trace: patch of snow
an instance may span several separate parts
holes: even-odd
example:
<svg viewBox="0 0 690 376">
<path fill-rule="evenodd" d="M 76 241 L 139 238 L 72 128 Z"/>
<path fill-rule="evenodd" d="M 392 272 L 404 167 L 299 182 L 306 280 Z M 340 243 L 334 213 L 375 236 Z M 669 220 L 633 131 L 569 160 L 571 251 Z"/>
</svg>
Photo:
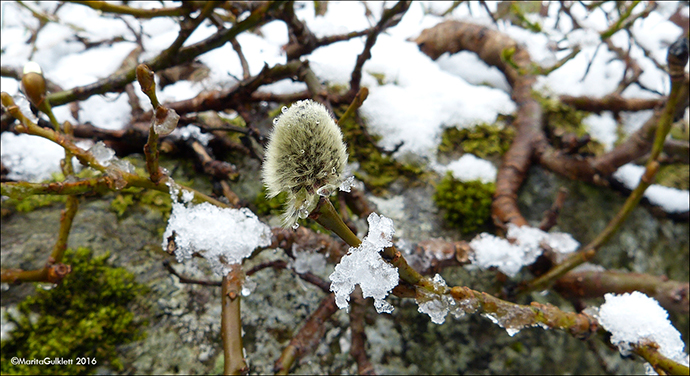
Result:
<svg viewBox="0 0 690 376">
<path fill-rule="evenodd" d="M 253 212 L 247 208 L 236 209 L 222 208 L 206 203 L 195 205 L 191 203 L 193 196 L 192 192 L 183 191 L 183 202 L 178 202 L 174 187 L 170 192 L 173 199 L 172 212 L 163 237 L 162 245 L 163 249 L 167 248 L 169 239 L 173 238 L 176 245 L 175 255 L 179 263 L 192 258 L 194 254 L 199 254 L 208 260 L 215 274 L 223 277 L 231 270 L 225 265 L 241 263 L 242 259 L 250 256 L 257 247 L 270 245 L 272 234 L 270 228 L 259 220 Z"/>
<path fill-rule="evenodd" d="M 349 309 L 348 303 L 352 292 L 358 283 L 361 287 L 364 298 L 373 297 L 375 307 L 378 313 L 384 312 L 389 313 L 395 308 L 384 299 L 388 294 L 398 283 L 399 277 L 397 268 L 383 260 L 379 253 L 385 248 L 392 245 L 391 239 L 395 231 L 391 219 L 373 213 L 368 216 L 369 230 L 368 234 L 363 240 L 360 246 L 356 248 L 350 248 L 348 252 L 335 267 L 334 272 L 328 277 L 331 281 L 330 290 L 335 293 L 336 303 L 340 309 Z"/>
<path fill-rule="evenodd" d="M 687 366 L 688 362 L 687 355 L 684 351 L 685 346 L 680 334 L 673 326 L 668 319 L 668 313 L 660 306 L 656 300 L 640 292 L 636 291 L 619 295 L 609 293 L 604 296 L 605 302 L 599 309 L 597 317 L 602 327 L 611 333 L 611 343 L 617 346 L 623 355 L 629 355 L 633 344 L 644 344 L 646 340 L 654 342 L 659 346 L 658 351 L 666 357 Z"/>
<path fill-rule="evenodd" d="M 669 213 L 682 212 L 690 210 L 690 194 L 687 190 L 683 190 L 652 184 L 645 191 L 644 195 L 653 205 L 661 206 L 663 210 Z M 621 167 L 612 175 L 629 189 L 634 190 L 640 182 L 640 179 L 644 173 L 645 167 L 635 165 L 631 163 L 629 163 Z"/>
</svg>

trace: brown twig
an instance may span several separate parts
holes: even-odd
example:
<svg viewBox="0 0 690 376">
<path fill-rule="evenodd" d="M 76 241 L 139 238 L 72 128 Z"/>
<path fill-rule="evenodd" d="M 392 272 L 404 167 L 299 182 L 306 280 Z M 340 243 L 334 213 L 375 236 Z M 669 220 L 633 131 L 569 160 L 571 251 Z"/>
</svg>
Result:
<svg viewBox="0 0 690 376">
<path fill-rule="evenodd" d="M 200 55 L 223 45 L 232 38 L 252 27 L 262 24 L 270 20 L 269 12 L 278 6 L 281 2 L 267 2 L 255 9 L 250 16 L 230 29 L 221 30 L 204 40 L 195 44 L 180 48 L 175 55 L 169 55 L 165 51 L 152 60 L 145 62 L 152 70 L 156 71 L 182 63 L 190 61 Z M 77 100 L 84 100 L 93 95 L 122 90 L 126 84 L 132 82 L 135 78 L 135 68 L 122 74 L 108 77 L 91 84 L 74 88 L 61 92 L 50 94 L 48 98 L 54 107 Z"/>
<path fill-rule="evenodd" d="M 396 5 L 389 9 L 383 11 L 381 18 L 374 28 L 367 34 L 367 37 L 363 51 L 357 58 L 351 77 L 350 84 L 350 89 L 348 93 L 349 97 L 353 97 L 359 92 L 362 74 L 361 70 L 364 64 L 371 56 L 371 49 L 375 43 L 379 34 L 388 28 L 398 24 L 409 7 L 411 2 L 409 1 L 399 1 Z"/>
<path fill-rule="evenodd" d="M 338 262 L 343 255 L 348 251 L 349 247 L 342 242 L 326 234 L 317 233 L 312 230 L 308 229 L 301 225 L 297 230 L 286 229 L 278 227 L 272 229 L 272 244 L 265 248 L 281 248 L 285 250 L 291 250 L 295 245 L 302 249 L 311 249 L 327 255 L 329 262 Z"/>
<path fill-rule="evenodd" d="M 376 374 L 366 352 L 366 343 L 367 339 L 365 329 L 366 302 L 362 295 L 361 287 L 357 286 L 351 295 L 349 316 L 350 318 L 351 340 L 351 346 L 350 353 L 357 363 L 357 373 L 361 375 L 374 375 Z"/>
<path fill-rule="evenodd" d="M 240 309 L 241 295 L 241 287 L 244 276 L 241 269 L 241 265 L 237 264 L 230 265 L 231 271 L 223 277 L 222 288 L 221 336 L 223 342 L 224 364 L 224 375 L 247 374 L 249 369 L 244 358 L 244 351 L 242 341 L 242 326 Z"/>
<path fill-rule="evenodd" d="M 286 375 L 295 362 L 301 358 L 309 351 L 314 349 L 323 337 L 325 333 L 325 323 L 338 309 L 335 303 L 335 298 L 333 294 L 328 294 L 321 302 L 318 308 L 311 314 L 309 318 L 283 351 L 280 357 L 276 360 L 274 368 L 274 373 L 280 375 Z"/>
<path fill-rule="evenodd" d="M 549 231 L 552 227 L 556 225 L 558 217 L 563 206 L 568 193 L 568 189 L 561 187 L 558 191 L 557 197 L 551 207 L 543 214 L 543 218 L 539 226 L 542 231 Z"/>
<path fill-rule="evenodd" d="M 190 278 L 182 275 L 174 269 L 168 260 L 164 260 L 163 265 L 169 272 L 177 277 L 180 283 L 187 284 L 194 284 L 208 286 L 214 286 L 221 287 L 223 282 L 217 281 L 202 280 Z"/>
<path fill-rule="evenodd" d="M 214 91 L 202 93 L 191 99 L 165 104 L 170 108 L 174 110 L 179 114 L 186 114 L 192 112 L 201 112 L 210 110 L 219 111 L 230 109 L 236 109 L 240 104 L 245 102 L 247 97 L 260 86 L 264 85 L 297 75 L 300 69 L 305 63 L 295 60 L 282 65 L 278 64 L 272 67 L 265 66 L 259 74 L 241 82 L 229 89 L 220 91 Z M 257 100 L 262 100 L 265 98 L 257 98 Z"/>
<path fill-rule="evenodd" d="M 562 95 L 558 98 L 562 103 L 566 104 L 578 110 L 599 114 L 604 111 L 609 111 L 616 113 L 624 111 L 628 111 L 632 112 L 657 108 L 664 104 L 665 98 L 657 99 L 624 98 L 619 95 L 610 94 L 600 98 L 595 98 L 588 96 L 583 96 L 577 97 L 566 95 Z"/>
<path fill-rule="evenodd" d="M 673 281 L 664 276 L 661 277 L 638 273 L 627 273 L 611 271 L 574 271 L 566 274 L 554 284 L 554 289 L 563 296 L 570 299 L 584 299 L 598 297 L 602 297 L 607 293 L 621 294 L 634 291 L 639 291 L 655 299 L 668 311 L 688 314 L 690 289 L 688 282 Z"/>
</svg>

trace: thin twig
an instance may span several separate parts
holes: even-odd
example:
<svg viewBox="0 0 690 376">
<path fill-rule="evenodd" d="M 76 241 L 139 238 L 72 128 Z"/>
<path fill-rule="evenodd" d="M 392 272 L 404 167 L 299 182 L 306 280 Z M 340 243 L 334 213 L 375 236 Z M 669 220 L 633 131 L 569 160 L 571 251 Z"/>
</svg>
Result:
<svg viewBox="0 0 690 376">
<path fill-rule="evenodd" d="M 335 303 L 335 298 L 333 294 L 328 294 L 321 302 L 318 308 L 311 314 L 309 318 L 283 351 L 280 357 L 276 360 L 274 368 L 274 373 L 278 375 L 286 375 L 289 371 L 295 362 L 305 355 L 308 351 L 313 350 L 323 337 L 325 333 L 325 323 L 338 309 Z"/>
<path fill-rule="evenodd" d="M 398 24 L 409 7 L 411 2 L 409 1 L 400 1 L 390 9 L 385 10 L 376 26 L 368 33 L 363 51 L 357 58 L 353 71 L 351 75 L 349 95 L 353 97 L 359 92 L 362 74 L 361 70 L 364 64 L 371 56 L 371 50 L 376 41 L 379 34 L 388 28 Z"/>
<path fill-rule="evenodd" d="M 659 168 L 658 158 L 663 148 L 665 139 L 671 127 L 678 102 L 681 96 L 681 92 L 689 90 L 684 84 L 684 68 L 688 58 L 688 39 L 681 38 L 669 48 L 668 59 L 669 73 L 672 84 L 671 91 L 656 128 L 656 134 L 647 165 L 638 185 L 629 196 L 623 206 L 607 225 L 605 229 L 593 240 L 577 252 L 573 253 L 562 263 L 556 266 L 542 276 L 522 285 L 520 289 L 522 293 L 542 290 L 548 287 L 570 270 L 592 259 L 600 248 L 609 241 L 629 216 L 642 198 L 645 191 L 652 183 Z"/>
</svg>

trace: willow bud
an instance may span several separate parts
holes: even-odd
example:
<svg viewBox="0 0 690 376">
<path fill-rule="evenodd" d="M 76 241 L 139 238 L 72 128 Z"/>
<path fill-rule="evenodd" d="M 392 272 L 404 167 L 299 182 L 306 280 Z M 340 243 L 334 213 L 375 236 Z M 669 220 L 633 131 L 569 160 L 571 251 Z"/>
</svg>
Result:
<svg viewBox="0 0 690 376">
<path fill-rule="evenodd" d="M 274 119 L 274 127 L 269 140 L 262 172 L 263 181 L 267 188 L 269 199 L 283 192 L 288 192 L 288 200 L 283 218 L 283 227 L 294 226 L 298 218 L 306 218 L 315 207 L 320 195 L 326 196 L 337 188 L 342 181 L 342 176 L 347 160 L 347 153 L 340 129 L 324 106 L 311 100 L 297 101 L 289 108 L 283 107 L 281 115 Z"/>
<path fill-rule="evenodd" d="M 46 98 L 46 83 L 39 65 L 34 62 L 29 62 L 24 66 L 21 84 L 23 91 L 33 106 L 40 109 Z"/>
</svg>

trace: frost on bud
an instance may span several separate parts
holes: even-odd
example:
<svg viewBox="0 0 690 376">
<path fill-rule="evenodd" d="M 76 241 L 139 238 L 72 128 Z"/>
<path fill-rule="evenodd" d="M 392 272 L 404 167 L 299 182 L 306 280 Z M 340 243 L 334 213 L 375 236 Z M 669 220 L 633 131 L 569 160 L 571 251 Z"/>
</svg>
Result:
<svg viewBox="0 0 690 376">
<path fill-rule="evenodd" d="M 154 131 L 160 136 L 164 136 L 169 134 L 173 132 L 177 127 L 178 122 L 180 117 L 175 111 L 164 106 L 159 106 L 156 110 L 154 126 Z"/>
<path fill-rule="evenodd" d="M 342 183 L 342 176 L 347 160 L 347 153 L 340 129 L 324 106 L 311 100 L 295 102 L 289 109 L 284 107 L 281 115 L 274 120 L 274 127 L 269 140 L 262 172 L 263 181 L 267 188 L 269 199 L 284 191 L 288 193 L 288 200 L 283 218 L 283 226 L 287 227 L 295 224 L 298 218 L 306 218 L 315 207 L 321 194 L 333 192 Z"/>
<path fill-rule="evenodd" d="M 39 65 L 34 62 L 28 62 L 24 67 L 21 83 L 22 89 L 25 94 L 33 106 L 39 109 L 44 102 L 46 97 L 46 83 Z"/>
</svg>

